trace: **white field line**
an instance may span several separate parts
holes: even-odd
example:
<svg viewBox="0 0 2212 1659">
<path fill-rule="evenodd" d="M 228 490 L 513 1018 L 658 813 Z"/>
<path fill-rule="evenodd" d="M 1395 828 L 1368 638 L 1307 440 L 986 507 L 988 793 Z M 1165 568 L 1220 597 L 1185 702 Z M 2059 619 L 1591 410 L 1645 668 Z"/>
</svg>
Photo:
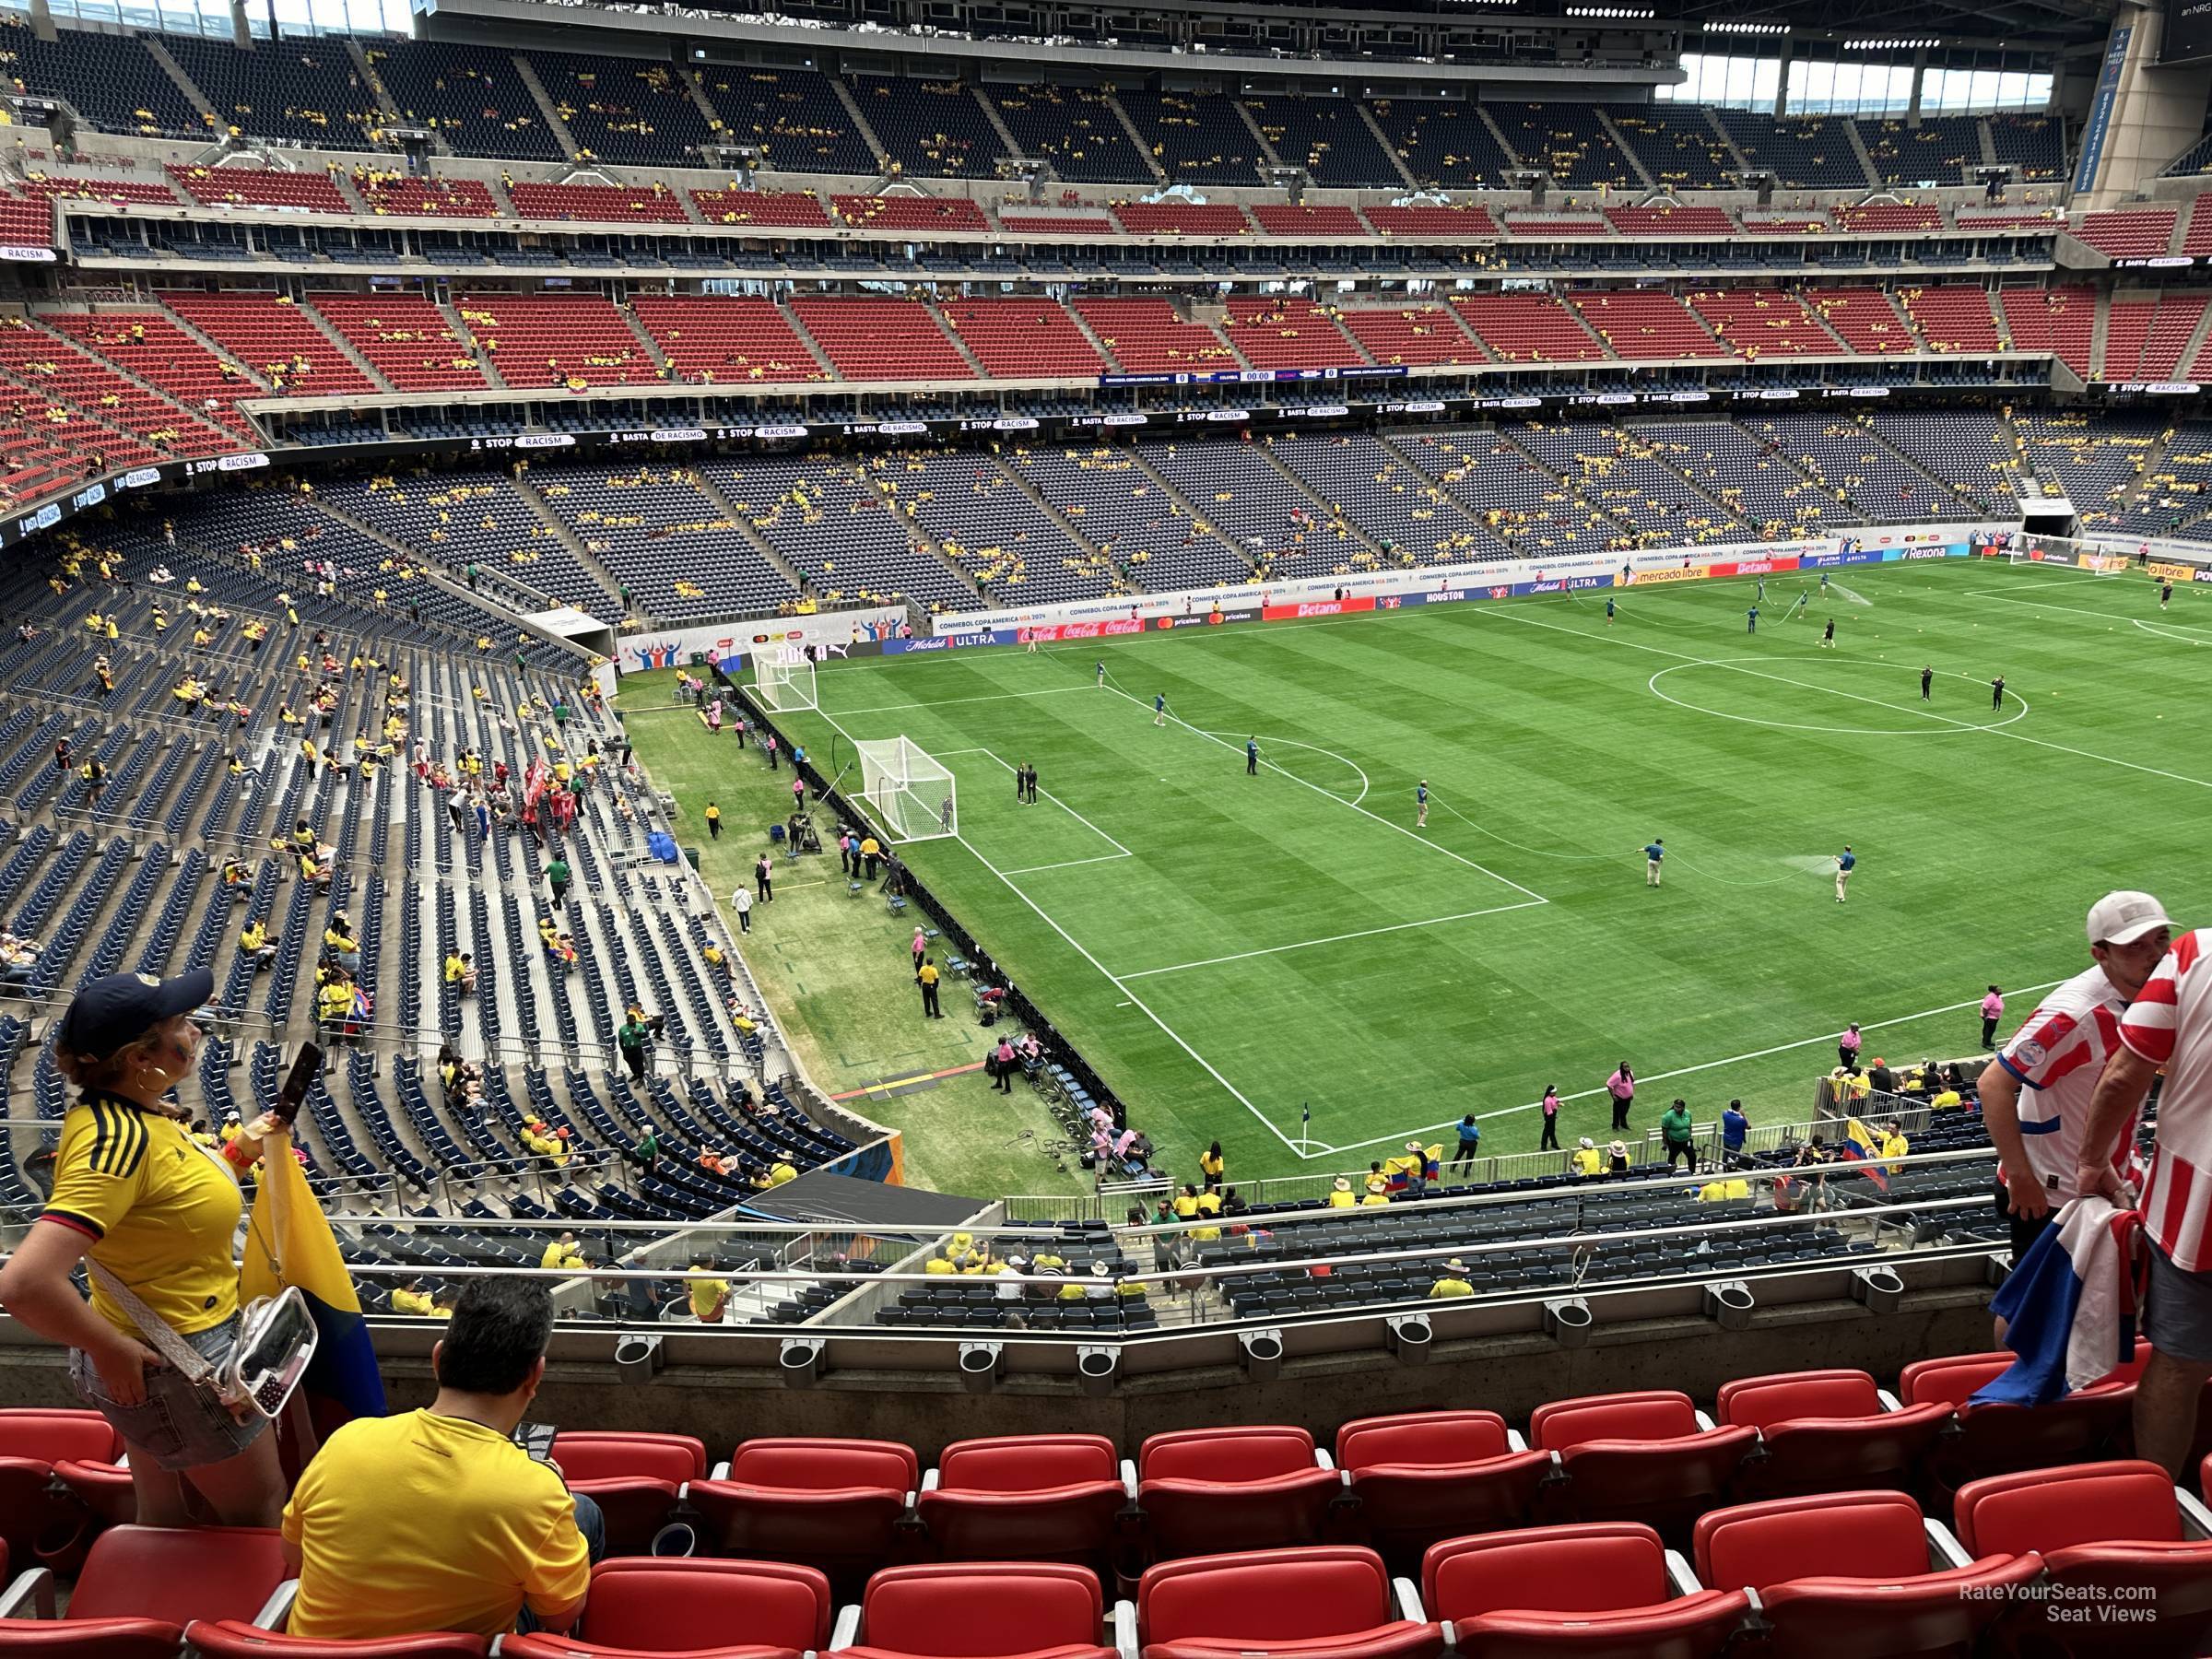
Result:
<svg viewBox="0 0 2212 1659">
<path fill-rule="evenodd" d="M 1550 901 L 1536 892 L 1365 808 L 1263 759 L 1262 765 L 1267 770 L 1423 846 L 1519 892 L 1535 903 L 1546 903 Z M 1167 714 L 1169 722 L 1238 754 L 1241 752 L 1238 746 L 1194 725 L 1170 710 Z M 1147 707 L 1143 700 L 1114 685 L 1107 688 L 1141 708 Z"/>
<path fill-rule="evenodd" d="M 1050 791 L 1039 789 L 1040 796 L 1058 806 L 1100 839 L 1118 849 L 1115 856 L 1132 856 L 1131 851 Z M 940 751 L 946 755 L 979 753 L 986 756 L 1010 773 L 1018 771 L 986 747 Z M 1079 860 L 1075 863 L 1096 862 L 1091 860 Z M 1060 866 L 1034 866 L 1040 868 Z"/>
<path fill-rule="evenodd" d="M 1125 851 L 1115 853 L 1017 868 L 1006 871 L 1007 876 L 1055 870 L 1109 862 L 1114 862 L 1133 856 L 1131 853 Z"/>
<path fill-rule="evenodd" d="M 912 701 L 896 704 L 833 711 L 839 715 L 849 716 L 884 712 L 899 712 L 984 701 L 1026 699 L 1092 689 L 1083 686 L 1062 686 L 1028 691 L 1007 692 Z"/>
<path fill-rule="evenodd" d="M 1638 1086 L 1665 1081 L 1807 1048 L 1834 1044 L 1837 1034 L 1831 1032 L 1723 1058 L 1637 1077 Z M 1882 1030 L 1980 1006 L 1980 997 L 1861 1025 L 1861 1032 Z M 1368 1147 L 1398 1142 L 1406 1136 L 1445 1129 L 1458 1123 L 1457 1118 L 1413 1129 L 1405 1129 L 1347 1145 L 1339 1150 L 1353 1151 Z M 1537 1110 L 1543 1103 L 1539 1100 L 1476 1114 L 1479 1121 L 1488 1121 Z M 1606 1093 L 1603 1085 L 1559 1097 L 1564 1101 L 1580 1100 Z M 2065 981 L 2020 987 L 2010 995 L 2032 996 Z"/>
<path fill-rule="evenodd" d="M 1486 609 L 1476 607 L 1475 614 L 1498 617 L 1501 619 L 1669 657 L 1684 663 L 1715 668 L 1880 707 L 1890 712 L 1908 710 L 1965 732 L 1983 733 L 2197 787 L 2212 789 L 2212 781 L 2187 776 L 1992 725 L 1955 720 L 1936 712 L 1775 675 L 1608 635 L 1554 624 L 1500 606 Z M 1865 659 L 1841 659 L 1860 663 Z"/>
<path fill-rule="evenodd" d="M 1208 967 L 1397 932 L 1417 929 L 1535 907 L 1548 902 L 1541 899 L 1531 899 L 1515 903 L 1417 921 L 1392 924 L 1284 945 L 1125 973 L 1119 976 L 1125 981 Z"/>
<path fill-rule="evenodd" d="M 967 837 L 956 835 L 961 845 L 1116 990 L 1257 1120 L 1284 1147 L 1303 1159 L 1327 1155 L 1309 1152 L 1277 1126 L 1251 1099 L 1234 1087 L 1220 1072 L 1106 967 L 1037 901 L 1024 891 L 1006 872 L 1000 871 Z M 850 742 L 859 742 L 832 716 L 818 709 L 816 712 Z"/>
</svg>

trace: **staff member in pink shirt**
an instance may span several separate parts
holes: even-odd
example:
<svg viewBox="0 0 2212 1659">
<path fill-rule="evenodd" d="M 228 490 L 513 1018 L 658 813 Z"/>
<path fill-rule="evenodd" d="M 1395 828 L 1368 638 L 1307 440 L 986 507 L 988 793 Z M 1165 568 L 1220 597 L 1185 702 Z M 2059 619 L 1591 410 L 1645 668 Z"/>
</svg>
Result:
<svg viewBox="0 0 2212 1659">
<path fill-rule="evenodd" d="M 2004 1010 L 2004 1000 L 1999 987 L 1992 983 L 1981 1004 L 1982 1028 L 1981 1046 L 1986 1050 L 1994 1048 L 1994 1039 Z"/>
<path fill-rule="evenodd" d="M 1616 1133 L 1629 1128 L 1628 1116 L 1634 1096 L 1634 1077 L 1629 1063 L 1625 1059 L 1606 1080 L 1606 1086 L 1612 1098 L 1612 1128 Z"/>
</svg>

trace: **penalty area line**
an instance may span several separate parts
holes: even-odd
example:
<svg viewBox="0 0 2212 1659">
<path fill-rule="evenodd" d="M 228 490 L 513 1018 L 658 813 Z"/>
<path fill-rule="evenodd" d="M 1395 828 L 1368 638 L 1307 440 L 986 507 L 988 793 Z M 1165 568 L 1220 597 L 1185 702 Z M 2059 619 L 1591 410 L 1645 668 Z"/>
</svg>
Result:
<svg viewBox="0 0 2212 1659">
<path fill-rule="evenodd" d="M 1514 903 L 1378 927 L 1121 974 L 1118 978 L 1126 981 L 1219 965 L 1367 937 L 1427 927 L 1536 907 L 1549 901 L 1537 898 Z"/>
</svg>

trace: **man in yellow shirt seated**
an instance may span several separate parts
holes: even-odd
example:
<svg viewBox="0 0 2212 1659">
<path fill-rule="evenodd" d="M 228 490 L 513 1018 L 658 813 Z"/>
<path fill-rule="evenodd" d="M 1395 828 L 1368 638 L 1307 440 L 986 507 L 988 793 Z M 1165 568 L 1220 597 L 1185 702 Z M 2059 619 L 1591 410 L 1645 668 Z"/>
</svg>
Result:
<svg viewBox="0 0 2212 1659">
<path fill-rule="evenodd" d="M 473 953 L 455 953 L 447 955 L 443 967 L 444 980 L 447 985 L 455 988 L 457 994 L 465 996 L 473 993 L 476 985 L 476 971 L 473 967 Z"/>
<path fill-rule="evenodd" d="M 1734 1199 L 1747 1199 L 1751 1195 L 1747 1181 L 1740 1177 L 1719 1179 L 1707 1182 L 1698 1190 L 1697 1198 L 1701 1202 L 1718 1202 Z"/>
<path fill-rule="evenodd" d="M 1570 1161 L 1571 1172 L 1579 1176 L 1594 1176 L 1605 1168 L 1604 1159 L 1590 1137 L 1583 1137 Z"/>
<path fill-rule="evenodd" d="M 422 1288 L 422 1280 L 417 1279 L 408 1282 L 394 1291 L 391 1299 L 394 1311 L 400 1313 L 420 1317 L 450 1317 L 453 1309 L 437 1305 L 432 1296 Z"/>
<path fill-rule="evenodd" d="M 1381 1206 L 1390 1203 L 1387 1179 L 1379 1174 L 1371 1174 L 1366 1182 L 1366 1191 L 1359 1202 L 1363 1206 Z"/>
<path fill-rule="evenodd" d="M 1356 1207 L 1358 1201 L 1352 1191 L 1351 1183 L 1348 1178 L 1338 1176 L 1334 1181 L 1326 1200 L 1329 1208 Z"/>
<path fill-rule="evenodd" d="M 541 1270 L 565 1270 L 583 1268 L 587 1263 L 572 1232 L 564 1232 L 556 1240 L 548 1243 L 541 1256 Z"/>
<path fill-rule="evenodd" d="M 257 969 L 272 963 L 278 952 L 265 922 L 256 920 L 248 923 L 241 931 L 239 942 L 240 953 L 253 959 Z"/>
<path fill-rule="evenodd" d="M 554 1315 L 550 1289 L 540 1282 L 474 1277 L 461 1291 L 451 1324 L 430 1357 L 440 1390 L 429 1408 L 389 1417 L 355 1418 L 334 1432 L 304 1472 L 281 1523 L 287 1571 L 300 1581 L 287 1633 L 311 1641 L 373 1640 L 428 1630 L 493 1637 L 518 1629 L 564 1632 L 575 1622 L 589 1591 L 591 1564 L 605 1552 L 604 1522 L 592 1499 L 569 1493 L 554 1467 L 535 1461 L 510 1438 L 524 1418 L 542 1379 Z"/>
<path fill-rule="evenodd" d="M 1473 1296 L 1474 1288 L 1466 1276 L 1468 1271 L 1464 1262 L 1456 1257 L 1446 1262 L 1442 1274 L 1433 1282 L 1430 1295 L 1431 1299 L 1449 1299 Z"/>
</svg>

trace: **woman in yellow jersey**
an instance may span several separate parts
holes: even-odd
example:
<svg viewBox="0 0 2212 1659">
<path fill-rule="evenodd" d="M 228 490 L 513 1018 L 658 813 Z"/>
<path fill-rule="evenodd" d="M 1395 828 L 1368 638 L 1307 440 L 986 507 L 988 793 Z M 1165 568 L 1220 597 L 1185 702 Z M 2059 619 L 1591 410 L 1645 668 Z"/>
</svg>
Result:
<svg viewBox="0 0 2212 1659">
<path fill-rule="evenodd" d="M 163 1103 L 168 1089 L 194 1071 L 202 1036 L 190 1017 L 212 995 L 212 975 L 205 968 L 166 982 L 130 973 L 96 980 L 77 992 L 56 1037 L 55 1063 L 81 1093 L 65 1118 L 47 1208 L 0 1274 L 0 1305 L 30 1331 L 71 1348 L 70 1375 L 79 1396 L 104 1415 L 127 1443 L 140 1524 L 189 1525 L 183 1488 L 189 1483 L 218 1523 L 275 1527 L 285 1500 L 275 1437 L 257 1412 L 240 1418 L 163 1360 L 98 1281 L 89 1306 L 76 1295 L 70 1275 L 86 1255 L 127 1287 L 190 1346 L 211 1359 L 229 1352 L 238 1331 L 238 1272 L 231 1252 L 243 1205 L 236 1171 L 253 1167 L 277 1120 L 261 1115 L 218 1153 L 194 1142 L 184 1115 Z"/>
</svg>

